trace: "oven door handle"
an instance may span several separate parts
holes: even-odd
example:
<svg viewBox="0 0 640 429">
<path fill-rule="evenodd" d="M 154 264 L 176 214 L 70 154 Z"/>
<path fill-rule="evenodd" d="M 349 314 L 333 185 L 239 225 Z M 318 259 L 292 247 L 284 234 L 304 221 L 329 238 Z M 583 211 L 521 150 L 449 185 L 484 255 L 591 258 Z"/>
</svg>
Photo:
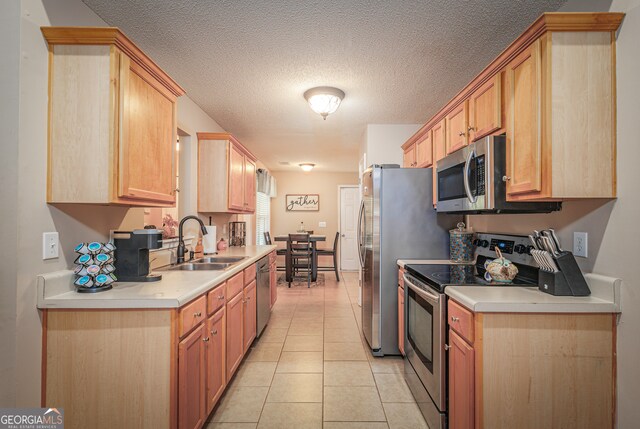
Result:
<svg viewBox="0 0 640 429">
<path fill-rule="evenodd" d="M 423 298 L 428 301 L 434 304 L 438 303 L 440 299 L 438 295 L 430 293 L 414 284 L 407 275 L 406 272 L 403 277 L 405 284 L 408 284 L 410 288 Z"/>
<path fill-rule="evenodd" d="M 472 195 L 470 187 L 469 179 L 469 175 L 471 159 L 475 157 L 475 150 L 471 150 L 468 155 L 465 163 L 463 176 L 463 180 L 465 192 L 469 200 L 472 204 L 477 202 L 477 196 Z"/>
</svg>

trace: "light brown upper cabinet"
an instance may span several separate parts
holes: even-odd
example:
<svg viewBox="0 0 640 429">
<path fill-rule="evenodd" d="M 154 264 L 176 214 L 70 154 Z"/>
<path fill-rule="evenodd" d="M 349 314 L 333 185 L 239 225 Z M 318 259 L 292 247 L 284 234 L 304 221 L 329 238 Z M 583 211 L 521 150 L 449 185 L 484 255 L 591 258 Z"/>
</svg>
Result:
<svg viewBox="0 0 640 429">
<path fill-rule="evenodd" d="M 415 143 L 412 143 L 411 145 L 403 149 L 403 167 L 406 168 L 414 168 L 416 165 L 416 147 Z"/>
<path fill-rule="evenodd" d="M 502 179 L 506 182 L 507 201 L 543 201 L 582 198 L 612 198 L 616 196 L 616 135 L 615 34 L 625 14 L 620 13 L 544 13 L 477 76 L 401 146 L 405 152 L 430 130 L 434 165 L 445 156 L 487 135 L 506 134 L 507 172 Z M 437 196 L 434 180 L 434 203 Z"/>
<path fill-rule="evenodd" d="M 498 130 L 502 127 L 501 82 L 502 72 L 498 74 L 483 84 L 473 93 L 469 99 L 469 124 L 468 128 L 469 136 L 469 143 L 486 136 Z"/>
<path fill-rule="evenodd" d="M 59 27 L 43 27 L 42 32 L 49 46 L 49 106 L 47 203 L 86 203 L 137 206 L 174 206 L 176 199 L 176 181 L 177 99 L 185 91 L 163 71 L 117 28 Z"/>
<path fill-rule="evenodd" d="M 416 151 L 416 166 L 419 168 L 431 167 L 433 158 L 432 139 L 431 130 L 429 130 L 422 139 L 418 140 L 415 145 Z"/>
<path fill-rule="evenodd" d="M 402 146 L 403 150 L 403 168 L 426 168 L 432 166 L 433 155 L 431 131 L 430 130 L 420 135 L 415 135 L 413 139 L 407 142 Z"/>
<path fill-rule="evenodd" d="M 509 94 L 507 101 L 507 183 L 507 199 L 512 201 L 525 200 L 554 200 L 576 198 L 608 198 L 616 196 L 615 139 L 616 130 L 615 117 L 616 98 L 615 89 L 615 46 L 614 31 L 550 31 L 537 40 L 506 66 L 506 78 Z"/>
<path fill-rule="evenodd" d="M 446 122 L 446 153 L 449 154 L 469 144 L 468 109 L 468 100 L 465 100 L 447 114 L 445 118 Z"/>
<path fill-rule="evenodd" d="M 198 211 L 206 213 L 224 212 L 229 213 L 254 213 L 256 197 L 256 158 L 236 139 L 228 133 L 198 133 Z"/>
</svg>

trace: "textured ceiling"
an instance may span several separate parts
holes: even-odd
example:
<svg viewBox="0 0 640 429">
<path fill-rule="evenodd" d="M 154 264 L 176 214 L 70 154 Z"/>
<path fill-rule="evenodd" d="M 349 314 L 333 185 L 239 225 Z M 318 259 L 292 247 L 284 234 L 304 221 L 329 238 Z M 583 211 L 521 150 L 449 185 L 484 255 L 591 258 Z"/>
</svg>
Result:
<svg viewBox="0 0 640 429">
<path fill-rule="evenodd" d="M 451 98 L 544 11 L 556 11 L 565 0 L 433 0 L 429 1 L 351 0 L 333 1 L 303 0 L 252 1 L 238 0 L 216 1 L 194 0 L 82 0 L 110 25 L 119 27 L 185 88 L 189 96 L 226 130 L 232 133 L 273 170 L 293 168 L 280 165 L 283 160 L 295 165 L 301 162 L 313 162 L 325 171 L 357 171 L 358 147 L 367 123 L 423 123 Z M 336 86 L 345 91 L 346 97 L 339 109 L 325 121 L 309 109 L 302 95 L 307 88 L 322 85 Z"/>
</svg>

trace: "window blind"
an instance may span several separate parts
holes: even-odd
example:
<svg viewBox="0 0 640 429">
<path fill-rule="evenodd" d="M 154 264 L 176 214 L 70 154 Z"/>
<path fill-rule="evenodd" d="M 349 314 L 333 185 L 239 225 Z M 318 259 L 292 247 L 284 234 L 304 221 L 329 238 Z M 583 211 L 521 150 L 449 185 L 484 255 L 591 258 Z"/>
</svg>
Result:
<svg viewBox="0 0 640 429">
<path fill-rule="evenodd" d="M 264 233 L 270 231 L 270 196 L 262 192 L 257 192 L 256 203 L 256 235 L 257 233 L 256 242 L 260 245 L 265 245 L 266 243 L 264 236 Z"/>
</svg>

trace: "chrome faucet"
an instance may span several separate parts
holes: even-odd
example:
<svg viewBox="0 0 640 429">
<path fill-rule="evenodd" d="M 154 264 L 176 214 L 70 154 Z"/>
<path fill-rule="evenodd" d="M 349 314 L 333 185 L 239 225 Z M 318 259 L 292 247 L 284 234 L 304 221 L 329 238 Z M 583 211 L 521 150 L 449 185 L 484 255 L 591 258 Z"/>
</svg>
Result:
<svg viewBox="0 0 640 429">
<path fill-rule="evenodd" d="M 189 215 L 184 217 L 179 224 L 179 235 L 178 237 L 179 241 L 177 249 L 177 263 L 179 264 L 184 262 L 185 248 L 185 244 L 183 238 L 183 225 L 187 220 L 192 219 L 196 220 L 199 222 L 202 234 L 205 235 L 208 233 L 203 222 L 198 217 L 193 215 Z"/>
</svg>

